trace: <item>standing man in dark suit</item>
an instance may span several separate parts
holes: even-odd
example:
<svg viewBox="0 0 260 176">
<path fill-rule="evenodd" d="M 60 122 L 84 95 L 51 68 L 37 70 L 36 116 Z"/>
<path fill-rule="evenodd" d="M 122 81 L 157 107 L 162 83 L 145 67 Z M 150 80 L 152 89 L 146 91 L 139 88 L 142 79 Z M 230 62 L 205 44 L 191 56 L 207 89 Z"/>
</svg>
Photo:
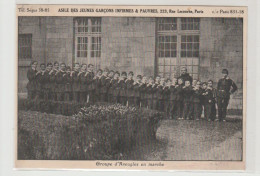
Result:
<svg viewBox="0 0 260 176">
<path fill-rule="evenodd" d="M 228 105 L 230 98 L 230 94 L 233 94 L 236 90 L 237 92 L 237 87 L 233 80 L 231 80 L 228 76 L 228 71 L 227 69 L 223 69 L 222 71 L 223 77 L 218 81 L 217 88 L 217 97 L 218 115 L 219 121 L 225 121 L 226 115 L 226 113 Z"/>
<path fill-rule="evenodd" d="M 122 72 L 121 75 L 121 77 L 119 79 L 119 84 L 118 82 L 119 86 L 118 84 L 119 88 L 119 103 L 120 103 L 125 106 L 126 106 L 127 100 L 127 86 L 126 84 L 127 74 L 126 72 Z"/>
<path fill-rule="evenodd" d="M 51 91 L 50 78 L 50 74 L 49 74 L 53 67 L 53 64 L 51 63 L 47 63 L 47 65 L 44 75 L 44 83 L 45 81 L 44 86 L 45 84 L 44 89 L 44 100 L 47 101 L 51 99 Z"/>
<path fill-rule="evenodd" d="M 28 98 L 29 100 L 33 100 L 35 98 L 36 94 L 36 82 L 37 66 L 38 62 L 36 61 L 32 61 L 31 63 L 31 67 L 27 72 L 27 77 L 29 81 L 27 84 Z"/>
<path fill-rule="evenodd" d="M 182 67 L 181 70 L 181 75 L 177 78 L 179 79 L 180 77 L 183 81 L 183 87 L 186 81 L 189 81 L 191 85 L 193 81 L 193 80 L 191 76 L 190 76 L 188 72 L 187 74 L 187 68 L 186 67 Z"/>
</svg>

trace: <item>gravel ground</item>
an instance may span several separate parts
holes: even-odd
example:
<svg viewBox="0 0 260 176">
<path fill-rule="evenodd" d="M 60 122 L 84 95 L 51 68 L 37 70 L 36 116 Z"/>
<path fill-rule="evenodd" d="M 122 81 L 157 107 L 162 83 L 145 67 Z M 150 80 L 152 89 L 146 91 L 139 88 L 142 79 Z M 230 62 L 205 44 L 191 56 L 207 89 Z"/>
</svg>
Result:
<svg viewBox="0 0 260 176">
<path fill-rule="evenodd" d="M 236 118 L 232 117 L 226 122 L 210 122 L 202 120 L 200 121 L 178 120 L 164 120 L 159 128 L 157 132 L 157 144 L 156 144 L 148 149 L 141 149 L 144 151 L 151 151 L 143 154 L 144 160 L 241 160 L 242 154 L 242 121 L 240 117 Z M 161 146 L 159 148 L 159 142 Z"/>
</svg>

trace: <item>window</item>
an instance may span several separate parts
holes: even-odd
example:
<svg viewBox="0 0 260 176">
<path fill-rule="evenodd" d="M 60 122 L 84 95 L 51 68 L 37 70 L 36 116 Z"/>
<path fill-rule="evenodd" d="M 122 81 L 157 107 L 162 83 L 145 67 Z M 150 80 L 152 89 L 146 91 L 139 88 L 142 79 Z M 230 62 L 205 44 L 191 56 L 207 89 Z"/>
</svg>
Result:
<svg viewBox="0 0 260 176">
<path fill-rule="evenodd" d="M 28 59 L 32 59 L 32 34 L 19 34 L 18 39 L 18 58 L 20 59 L 24 59 L 24 60 Z"/>
<path fill-rule="evenodd" d="M 75 41 L 75 59 L 77 62 L 81 62 L 90 63 L 97 65 L 99 61 L 98 58 L 102 57 L 101 56 L 101 18 L 91 18 L 79 17 L 81 18 L 76 18 L 74 19 Z"/>
<path fill-rule="evenodd" d="M 181 30 L 199 30 L 200 20 L 199 18 L 181 18 Z"/>
<path fill-rule="evenodd" d="M 160 76 L 167 77 L 172 77 L 173 74 L 179 74 L 180 69 L 182 66 L 186 66 L 189 73 L 193 78 L 198 79 L 199 71 L 199 51 L 200 37 L 199 32 L 200 18 L 158 18 L 157 35 L 157 44 L 158 48 L 157 61 L 157 72 Z"/>
</svg>

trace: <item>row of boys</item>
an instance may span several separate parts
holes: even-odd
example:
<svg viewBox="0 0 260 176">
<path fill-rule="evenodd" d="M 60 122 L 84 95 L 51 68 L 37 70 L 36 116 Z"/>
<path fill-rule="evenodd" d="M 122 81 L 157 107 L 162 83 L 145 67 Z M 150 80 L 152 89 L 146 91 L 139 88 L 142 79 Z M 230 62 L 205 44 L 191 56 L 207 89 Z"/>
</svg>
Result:
<svg viewBox="0 0 260 176">
<path fill-rule="evenodd" d="M 76 63 L 73 71 L 63 63 L 60 64 L 56 62 L 54 64 L 48 63 L 46 69 L 44 64 L 40 64 L 40 71 L 36 70 L 37 66 L 37 62 L 32 62 L 31 67 L 27 74 L 29 81 L 27 86 L 29 99 L 39 99 L 59 101 L 72 101 L 81 103 L 102 101 L 103 102 L 120 103 L 124 105 L 140 107 L 165 111 L 170 118 L 189 119 L 200 119 L 203 108 L 206 119 L 210 120 L 214 120 L 216 116 L 216 91 L 213 87 L 213 81 L 209 81 L 201 84 L 200 81 L 192 80 L 191 76 L 185 77 L 180 76 L 178 79 L 166 80 L 158 76 L 154 79 L 151 77 L 148 78 L 144 76 L 137 75 L 135 80 L 133 72 L 129 72 L 127 77 L 126 71 L 121 73 L 106 69 L 103 70 L 99 69 L 95 75 L 93 71 L 93 65 L 80 64 Z"/>
</svg>

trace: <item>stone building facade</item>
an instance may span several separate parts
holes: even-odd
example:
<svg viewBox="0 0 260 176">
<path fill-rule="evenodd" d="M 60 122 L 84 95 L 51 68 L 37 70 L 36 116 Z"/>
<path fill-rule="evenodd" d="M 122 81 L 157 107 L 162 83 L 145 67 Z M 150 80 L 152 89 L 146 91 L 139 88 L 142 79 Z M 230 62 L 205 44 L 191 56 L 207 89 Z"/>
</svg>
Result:
<svg viewBox="0 0 260 176">
<path fill-rule="evenodd" d="M 96 68 L 106 68 L 120 71 L 134 71 L 135 73 L 150 76 L 160 75 L 167 77 L 177 76 L 181 66 L 187 66 L 189 72 L 194 78 L 203 81 L 211 79 L 216 83 L 221 76 L 221 70 L 226 67 L 229 71 L 230 77 L 237 83 L 239 91 L 232 98 L 229 109 L 242 109 L 243 59 L 243 23 L 242 19 L 236 18 L 182 18 L 114 17 L 86 18 L 88 17 L 18 17 L 18 54 L 19 72 L 18 93 L 25 93 L 27 81 L 26 74 L 29 65 L 32 60 L 36 60 L 40 63 L 45 63 L 57 61 L 65 63 L 71 67 L 75 62 L 84 63 L 93 63 Z"/>
</svg>

